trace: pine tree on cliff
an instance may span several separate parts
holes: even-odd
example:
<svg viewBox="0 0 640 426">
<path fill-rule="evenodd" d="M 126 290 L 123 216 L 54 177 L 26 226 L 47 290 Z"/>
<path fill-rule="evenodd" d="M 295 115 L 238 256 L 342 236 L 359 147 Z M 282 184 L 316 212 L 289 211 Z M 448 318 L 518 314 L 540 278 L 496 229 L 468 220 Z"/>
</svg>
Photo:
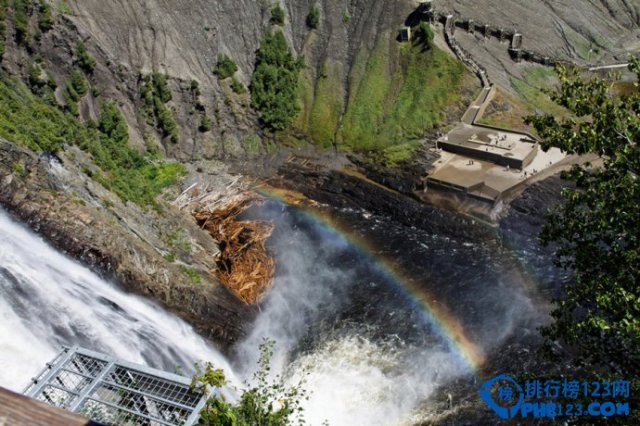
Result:
<svg viewBox="0 0 640 426">
<path fill-rule="evenodd" d="M 300 109 L 298 104 L 297 93 L 299 72 L 303 67 L 304 61 L 300 58 L 296 59 L 291 52 L 283 35 L 279 30 L 264 36 L 261 41 L 260 48 L 257 54 L 255 71 L 252 77 L 250 87 L 253 107 L 258 111 L 262 120 L 266 127 L 272 130 L 284 130 L 290 125 Z"/>
</svg>

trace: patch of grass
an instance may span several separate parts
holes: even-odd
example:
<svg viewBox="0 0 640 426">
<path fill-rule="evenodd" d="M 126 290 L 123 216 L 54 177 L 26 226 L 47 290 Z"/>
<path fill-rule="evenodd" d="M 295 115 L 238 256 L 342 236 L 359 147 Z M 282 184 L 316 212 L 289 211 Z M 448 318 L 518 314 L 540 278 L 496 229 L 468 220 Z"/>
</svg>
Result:
<svg viewBox="0 0 640 426">
<path fill-rule="evenodd" d="M 176 163 L 152 163 L 136 151 L 128 147 L 128 139 L 123 135 L 126 124 L 122 115 L 114 112 L 115 104 L 103 106 L 100 121 L 97 127 L 85 126 L 70 114 L 62 112 L 58 108 L 48 104 L 34 94 L 20 81 L 0 71 L 0 136 L 8 140 L 38 152 L 57 152 L 66 144 L 76 145 L 89 154 L 94 162 L 100 169 L 97 173 L 91 173 L 91 177 L 118 195 L 124 202 L 131 201 L 141 206 L 154 205 L 156 196 L 165 188 L 174 184 L 187 171 L 183 165 Z"/>
<path fill-rule="evenodd" d="M 67 0 L 59 0 L 57 3 L 57 9 L 61 14 L 68 15 L 73 15 L 73 11 L 70 6 L 67 2 Z"/>
<path fill-rule="evenodd" d="M 327 61 L 324 65 L 315 87 L 315 95 L 310 113 L 309 129 L 309 133 L 314 142 L 318 145 L 324 148 L 329 148 L 333 146 L 335 133 L 344 105 L 344 98 L 341 79 L 342 64 L 335 62 Z"/>
<path fill-rule="evenodd" d="M 24 166 L 20 163 L 15 163 L 14 166 L 14 173 L 15 173 L 20 176 L 24 176 L 25 174 L 25 170 Z"/>
<path fill-rule="evenodd" d="M 200 124 L 198 128 L 199 132 L 205 133 L 211 130 L 213 126 L 213 123 L 211 119 L 205 115 L 206 116 L 203 116 Z"/>
<path fill-rule="evenodd" d="M 169 252 L 163 256 L 166 261 L 170 263 L 176 262 L 175 261 L 177 257 L 175 253 L 173 252 Z"/>
<path fill-rule="evenodd" d="M 188 277 L 192 284 L 198 285 L 202 283 L 202 279 L 199 273 L 194 269 L 185 266 L 181 266 L 181 270 L 184 275 Z"/>
<path fill-rule="evenodd" d="M 438 126 L 444 121 L 443 109 L 458 99 L 459 88 L 466 70 L 463 65 L 435 47 L 425 50 L 424 43 L 398 44 L 391 33 L 384 33 L 379 36 L 371 53 L 361 50 L 357 55 L 351 77 L 351 91 L 338 142 L 343 149 L 358 150 L 367 150 L 384 148 L 391 145 L 422 137 L 425 132 Z"/>
<path fill-rule="evenodd" d="M 380 158 L 385 166 L 390 167 L 394 167 L 411 159 L 414 155 L 417 149 L 421 147 L 422 143 L 421 141 L 413 141 L 411 142 L 403 143 L 391 146 L 382 150 L 380 153 Z"/>
<path fill-rule="evenodd" d="M 566 111 L 561 107 L 552 101 L 548 94 L 544 92 L 547 89 L 551 89 L 554 83 L 555 73 L 552 68 L 540 66 L 535 66 L 527 69 L 523 74 L 524 80 L 511 78 L 512 85 L 525 102 L 532 112 L 539 111 L 555 115 L 559 114 L 563 115 Z"/>
<path fill-rule="evenodd" d="M 246 151 L 250 154 L 256 154 L 260 153 L 261 149 L 261 139 L 256 135 L 251 135 L 246 138 L 244 143 Z"/>
<path fill-rule="evenodd" d="M 343 14 L 343 19 L 342 19 L 344 24 L 347 25 L 350 23 L 351 19 L 351 15 L 348 10 L 345 10 Z"/>
</svg>

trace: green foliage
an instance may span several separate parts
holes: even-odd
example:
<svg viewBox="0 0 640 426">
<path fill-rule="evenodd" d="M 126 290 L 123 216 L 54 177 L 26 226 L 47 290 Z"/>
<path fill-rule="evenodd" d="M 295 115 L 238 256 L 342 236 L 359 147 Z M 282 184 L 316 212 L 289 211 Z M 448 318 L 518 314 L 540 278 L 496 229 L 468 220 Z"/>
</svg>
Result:
<svg viewBox="0 0 640 426">
<path fill-rule="evenodd" d="M 554 83 L 555 75 L 554 71 L 548 67 L 540 66 L 534 66 L 526 69 L 523 73 L 523 80 L 511 78 L 511 83 L 521 97 L 525 102 L 527 107 L 531 112 L 540 111 L 558 116 L 565 116 L 567 111 L 552 101 L 544 90 Z"/>
<path fill-rule="evenodd" d="M 421 45 L 397 44 L 391 34 L 380 35 L 372 52 L 360 51 L 356 58 L 352 75 L 351 93 L 339 134 L 339 144 L 348 149 L 376 149 L 422 137 L 424 132 L 439 126 L 443 121 L 445 107 L 457 99 L 457 93 L 465 72 L 464 66 L 437 48 L 424 51 Z"/>
<path fill-rule="evenodd" d="M 67 84 L 62 94 L 64 99 L 66 108 L 72 115 L 77 116 L 79 115 L 79 111 L 77 103 L 79 101 L 80 97 L 74 89 L 71 84 Z"/>
<path fill-rule="evenodd" d="M 38 26 L 41 32 L 45 33 L 51 29 L 55 22 L 55 21 L 52 15 L 52 10 L 50 5 L 44 0 L 40 0 L 39 3 Z"/>
<path fill-rule="evenodd" d="M 177 257 L 175 253 L 174 252 L 170 252 L 166 254 L 162 257 L 168 262 L 171 263 L 175 262 L 175 261 Z"/>
<path fill-rule="evenodd" d="M 6 22 L 5 24 L 6 16 L 6 11 L 8 6 L 7 1 L 9 0 L 0 0 L 0 61 L 2 61 L 6 46 Z"/>
<path fill-rule="evenodd" d="M 244 391 L 237 405 L 231 405 L 219 397 L 213 397 L 209 399 L 200 414 L 199 426 L 284 426 L 292 424 L 294 421 L 301 425 L 305 423 L 302 413 L 301 401 L 305 399 L 307 395 L 300 382 L 294 386 L 287 386 L 281 377 L 277 376 L 274 380 L 270 380 L 270 365 L 273 354 L 274 341 L 266 340 L 260 346 L 259 370 L 254 374 L 254 386 Z M 192 387 L 199 389 L 206 389 L 206 385 L 219 387 L 225 383 L 223 372 L 208 364 L 204 374 L 197 375 L 192 382 Z"/>
<path fill-rule="evenodd" d="M 182 273 L 188 277 L 192 284 L 201 284 L 202 280 L 202 279 L 199 273 L 195 270 L 191 268 L 189 268 L 185 266 L 181 266 L 180 270 L 181 269 Z"/>
<path fill-rule="evenodd" d="M 238 69 L 236 64 L 225 54 L 221 54 L 218 56 L 218 60 L 214 69 L 213 73 L 218 76 L 219 79 L 223 80 L 227 78 L 232 77 Z"/>
<path fill-rule="evenodd" d="M 29 4 L 27 0 L 13 0 L 13 6 L 12 4 L 13 14 L 13 23 L 16 35 L 16 41 L 20 44 L 25 44 L 29 43 L 30 39 L 30 35 L 28 30 L 29 18 Z"/>
<path fill-rule="evenodd" d="M 15 163 L 14 166 L 14 173 L 15 173 L 20 176 L 24 177 L 26 173 L 24 166 L 20 163 Z"/>
<path fill-rule="evenodd" d="M 294 58 L 282 33 L 278 31 L 263 36 L 256 60 L 256 68 L 251 81 L 252 106 L 258 111 L 262 120 L 267 127 L 273 130 L 282 130 L 288 127 L 300 110 L 297 100 L 297 91 L 299 72 L 304 66 L 303 60 Z"/>
<path fill-rule="evenodd" d="M 158 122 L 158 126 L 162 129 L 165 136 L 169 136 L 173 143 L 178 143 L 180 135 L 178 126 L 173 116 L 172 112 L 166 105 L 161 102 L 160 98 L 154 96 L 154 106 Z"/>
<path fill-rule="evenodd" d="M 199 132 L 205 133 L 211 130 L 213 126 L 213 124 L 212 120 L 205 115 L 206 116 L 203 116 L 200 124 L 198 128 Z"/>
<path fill-rule="evenodd" d="M 200 96 L 200 89 L 199 82 L 196 80 L 192 80 L 190 84 L 190 90 L 193 94 L 196 97 Z"/>
<path fill-rule="evenodd" d="M 351 15 L 348 10 L 345 10 L 343 14 L 343 22 L 346 26 L 347 25 L 350 23 L 351 19 Z"/>
<path fill-rule="evenodd" d="M 430 50 L 433 46 L 434 34 L 429 23 L 421 22 L 414 30 L 413 43 L 421 47 L 423 51 Z"/>
<path fill-rule="evenodd" d="M 306 25 L 311 29 L 316 29 L 319 27 L 320 19 L 320 13 L 319 8 L 316 6 L 318 5 L 314 5 L 310 7 L 308 14 L 306 18 Z"/>
<path fill-rule="evenodd" d="M 41 78 L 42 72 L 42 68 L 35 62 L 30 62 L 27 68 L 27 80 L 29 85 L 36 94 L 40 90 L 45 86 L 46 86 L 47 82 Z"/>
<path fill-rule="evenodd" d="M 557 264 L 575 273 L 573 284 L 567 286 L 565 295 L 557 300 L 552 315 L 556 322 L 542 330 L 549 340 L 563 340 L 575 351 L 579 364 L 592 372 L 607 372 L 631 379 L 640 377 L 640 216 L 637 209 L 640 204 L 640 90 L 620 97 L 610 95 L 610 82 L 594 78 L 588 81 L 579 77 L 578 71 L 559 68 L 560 88 L 551 96 L 554 101 L 574 113 L 575 117 L 559 119 L 551 115 L 527 117 L 526 121 L 534 126 L 544 140 L 543 148 L 557 147 L 570 154 L 596 153 L 603 162 L 602 167 L 576 166 L 564 176 L 576 183 L 576 188 L 563 190 L 565 203 L 549 213 L 541 237 L 544 244 L 554 243 L 557 247 Z M 640 77 L 640 61 L 632 59 L 630 68 Z"/>
<path fill-rule="evenodd" d="M 421 141 L 414 141 L 395 145 L 393 145 L 384 149 L 380 152 L 380 161 L 387 167 L 395 167 L 413 158 L 417 149 L 421 147 Z"/>
<path fill-rule="evenodd" d="M 247 92 L 247 91 L 243 84 L 236 79 L 232 77 L 232 82 L 231 87 L 234 93 L 239 94 L 243 94 Z"/>
<path fill-rule="evenodd" d="M 174 118 L 172 110 L 164 104 L 171 100 L 172 96 L 168 86 L 168 77 L 164 74 L 155 72 L 150 76 L 144 76 L 143 83 L 141 89 L 141 95 L 146 107 L 146 111 L 148 115 L 148 120 L 152 120 L 155 116 L 155 121 L 148 122 L 151 125 L 155 125 L 162 130 L 164 136 L 168 136 L 173 143 L 178 143 L 180 138 L 180 130 L 178 125 Z M 200 88 L 196 87 L 197 91 Z"/>
<path fill-rule="evenodd" d="M 77 45 L 75 55 L 77 64 L 85 73 L 89 74 L 93 73 L 96 66 L 96 61 L 94 57 L 88 52 L 84 43 L 81 42 Z"/>
<path fill-rule="evenodd" d="M 271 14 L 270 23 L 274 25 L 276 25 L 283 26 L 285 21 L 285 15 L 284 11 L 280 6 L 279 4 L 275 4 L 271 10 Z"/>
<path fill-rule="evenodd" d="M 155 95 L 163 104 L 168 102 L 172 99 L 172 95 L 170 90 L 168 86 L 168 76 L 162 73 L 154 72 L 152 75 L 152 79 L 153 87 L 155 91 Z"/>
<path fill-rule="evenodd" d="M 73 89 L 77 95 L 77 100 L 81 98 L 88 93 L 88 85 L 86 80 L 82 72 L 78 70 L 74 70 L 71 75 L 70 81 L 70 85 Z"/>
<path fill-rule="evenodd" d="M 99 130 L 117 144 L 126 145 L 129 139 L 128 127 L 125 119 L 117 105 L 114 101 L 108 101 L 102 104 L 97 128 Z"/>
<path fill-rule="evenodd" d="M 55 153 L 61 149 L 64 144 L 74 144 L 89 154 L 101 171 L 92 175 L 92 178 L 114 192 L 124 201 L 132 201 L 142 206 L 153 204 L 156 196 L 165 188 L 175 183 L 179 177 L 186 173 L 183 165 L 175 163 L 152 164 L 139 153 L 129 148 L 122 134 L 122 115 L 113 111 L 114 105 L 103 108 L 104 122 L 99 124 L 106 132 L 82 124 L 71 115 L 63 112 L 34 95 L 19 81 L 0 72 L 0 136 L 8 140 L 38 152 L 42 151 Z"/>
</svg>

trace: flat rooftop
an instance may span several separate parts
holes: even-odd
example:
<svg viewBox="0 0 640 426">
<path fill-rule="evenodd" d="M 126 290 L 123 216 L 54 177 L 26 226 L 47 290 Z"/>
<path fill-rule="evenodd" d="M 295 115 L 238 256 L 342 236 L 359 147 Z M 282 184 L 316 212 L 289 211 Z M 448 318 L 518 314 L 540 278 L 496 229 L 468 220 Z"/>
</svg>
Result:
<svg viewBox="0 0 640 426">
<path fill-rule="evenodd" d="M 561 162 L 567 156 L 556 148 L 552 148 L 548 152 L 538 151 L 535 157 L 524 170 L 510 169 L 487 161 L 477 160 L 471 162 L 469 157 L 447 152 L 441 152 L 441 159 L 436 162 L 428 177 L 428 184 L 443 187 L 447 187 L 490 202 L 494 202 L 501 198 L 506 192 L 518 186 L 527 180 L 535 177 L 544 171 Z"/>
<path fill-rule="evenodd" d="M 462 149 L 468 155 L 473 158 L 477 155 L 477 159 L 486 159 L 487 155 L 502 157 L 522 164 L 522 167 L 526 166 L 533 158 L 532 153 L 538 146 L 537 141 L 526 134 L 482 127 L 481 126 L 465 124 L 461 123 L 446 135 L 438 140 L 444 149 L 454 151 L 456 147 Z"/>
</svg>

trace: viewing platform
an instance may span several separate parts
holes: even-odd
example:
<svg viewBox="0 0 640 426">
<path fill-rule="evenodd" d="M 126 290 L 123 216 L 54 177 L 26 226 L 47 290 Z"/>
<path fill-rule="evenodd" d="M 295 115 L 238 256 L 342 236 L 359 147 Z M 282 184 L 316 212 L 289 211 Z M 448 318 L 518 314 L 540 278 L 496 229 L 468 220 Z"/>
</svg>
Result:
<svg viewBox="0 0 640 426">
<path fill-rule="evenodd" d="M 93 421 L 92 425 L 101 424 L 107 425 L 138 424 L 173 426 L 190 426 L 198 421 L 200 412 L 208 397 L 191 389 L 191 379 L 140 365 L 114 359 L 106 355 L 76 347 L 64 349 L 41 373 L 23 393 L 30 398 L 68 412 L 56 411 L 61 418 L 60 422 L 51 421 L 51 425 L 73 425 L 88 424 L 89 419 Z M 64 413 L 68 413 L 69 422 L 63 423 Z M 2 413 L 8 408 L 0 406 L 0 425 Z M 212 394 L 217 394 L 220 389 L 214 389 Z M 85 418 L 74 416 L 71 412 L 76 413 Z"/>
</svg>

